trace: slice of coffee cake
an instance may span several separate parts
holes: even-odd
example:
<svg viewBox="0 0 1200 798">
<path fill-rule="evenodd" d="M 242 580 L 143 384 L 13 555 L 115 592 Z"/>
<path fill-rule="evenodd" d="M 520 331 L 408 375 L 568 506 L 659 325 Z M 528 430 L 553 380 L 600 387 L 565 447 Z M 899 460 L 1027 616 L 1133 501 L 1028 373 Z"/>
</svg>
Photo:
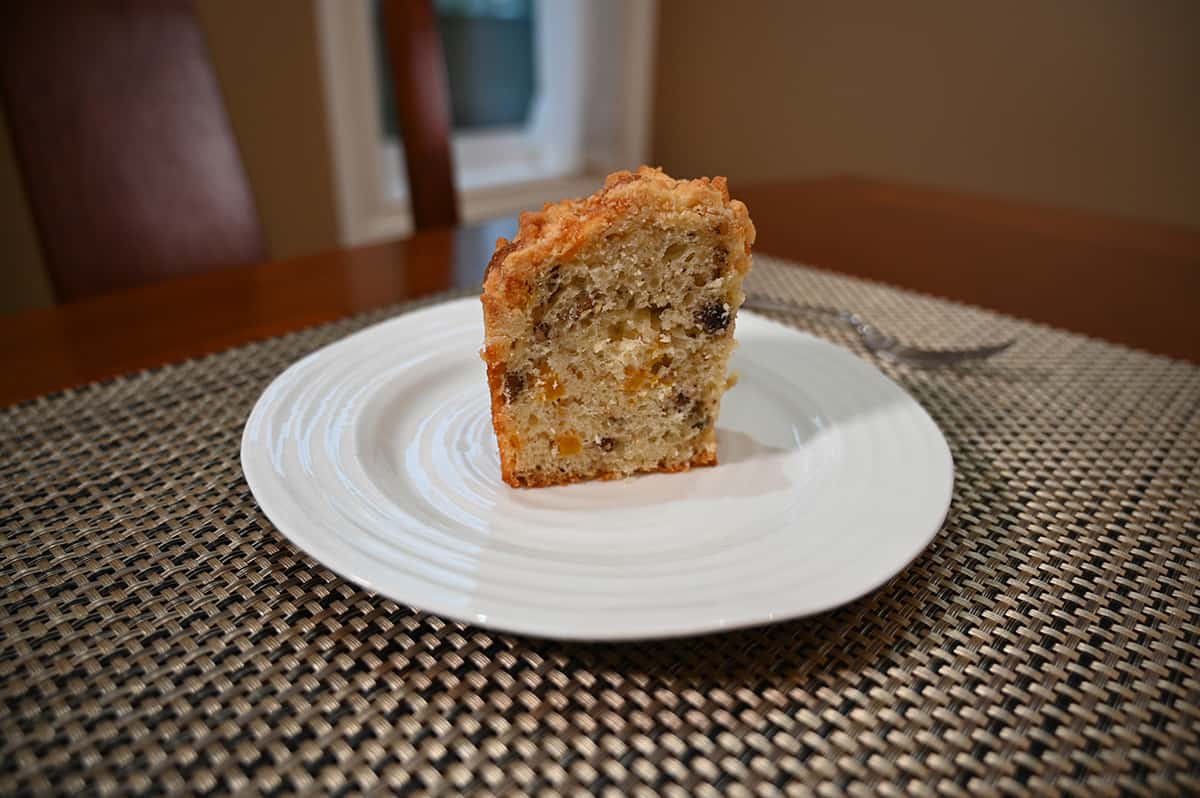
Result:
<svg viewBox="0 0 1200 798">
<path fill-rule="evenodd" d="M 737 310 L 743 300 L 741 283 L 750 266 L 755 231 L 744 204 L 729 197 L 725 179 L 674 180 L 658 169 L 645 168 L 609 175 L 603 189 L 586 199 L 563 201 L 522 216 L 515 241 L 499 240 L 486 274 L 482 299 L 486 333 L 484 350 L 503 477 L 511 486 L 542 486 L 599 478 L 610 479 L 647 471 L 676 471 L 717 462 L 715 426 L 721 398 L 729 383 L 727 372 Z"/>
</svg>

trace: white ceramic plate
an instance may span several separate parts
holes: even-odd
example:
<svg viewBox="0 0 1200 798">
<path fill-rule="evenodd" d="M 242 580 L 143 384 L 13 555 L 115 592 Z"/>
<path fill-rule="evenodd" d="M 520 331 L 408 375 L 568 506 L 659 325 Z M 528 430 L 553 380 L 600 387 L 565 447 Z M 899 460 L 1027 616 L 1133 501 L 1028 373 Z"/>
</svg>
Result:
<svg viewBox="0 0 1200 798">
<path fill-rule="evenodd" d="M 862 596 L 895 575 L 928 544 L 945 518 L 951 497 L 953 466 L 947 443 L 932 420 L 910 396 L 875 369 L 839 347 L 749 313 L 739 313 L 734 367 L 741 379 L 723 400 L 718 426 L 720 466 L 683 473 L 521 491 L 502 484 L 480 349 L 483 335 L 480 304 L 470 298 L 403 315 L 343 339 L 297 362 L 272 383 L 255 406 L 245 429 L 241 457 L 246 480 L 266 515 L 294 544 L 347 578 L 404 604 L 481 626 L 556 638 L 607 640 L 675 636 L 758 624 L 820 612 Z"/>
</svg>

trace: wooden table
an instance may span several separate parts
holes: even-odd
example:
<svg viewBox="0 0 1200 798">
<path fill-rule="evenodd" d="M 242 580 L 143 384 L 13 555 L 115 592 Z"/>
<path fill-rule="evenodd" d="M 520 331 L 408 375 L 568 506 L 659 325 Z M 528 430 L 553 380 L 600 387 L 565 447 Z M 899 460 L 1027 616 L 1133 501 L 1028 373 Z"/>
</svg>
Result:
<svg viewBox="0 0 1200 798">
<path fill-rule="evenodd" d="M 1200 231 L 849 178 L 834 178 L 737 187 L 733 192 L 747 202 L 759 231 L 758 251 L 987 307 L 1164 354 L 1200 362 Z M 421 233 L 401 241 L 219 271 L 0 319 L 0 404 L 12 403 L 54 390 L 215 351 L 444 289 L 478 283 L 496 237 L 513 234 L 515 219 L 504 219 L 479 225 Z"/>
</svg>

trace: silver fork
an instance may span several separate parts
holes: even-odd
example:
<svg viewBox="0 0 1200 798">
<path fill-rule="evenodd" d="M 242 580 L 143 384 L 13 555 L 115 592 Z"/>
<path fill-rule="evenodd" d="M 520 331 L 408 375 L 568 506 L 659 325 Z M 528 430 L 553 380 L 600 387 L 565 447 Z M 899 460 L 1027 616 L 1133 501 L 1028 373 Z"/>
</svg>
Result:
<svg viewBox="0 0 1200 798">
<path fill-rule="evenodd" d="M 754 294 L 747 294 L 743 307 L 751 310 L 817 317 L 837 321 L 853 327 L 867 348 L 874 353 L 891 361 L 923 367 L 941 367 L 990 358 L 1008 349 L 1015 343 L 1015 338 L 996 344 L 964 349 L 928 349 L 913 347 L 902 344 L 895 338 L 885 334 L 855 313 L 824 306 L 795 303 L 777 300 Z"/>
</svg>

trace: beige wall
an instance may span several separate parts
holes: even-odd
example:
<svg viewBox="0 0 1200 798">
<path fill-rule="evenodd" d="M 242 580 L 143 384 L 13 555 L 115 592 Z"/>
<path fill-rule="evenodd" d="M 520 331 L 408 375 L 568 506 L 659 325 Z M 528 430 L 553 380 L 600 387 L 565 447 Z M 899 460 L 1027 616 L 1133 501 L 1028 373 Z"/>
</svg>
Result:
<svg viewBox="0 0 1200 798">
<path fill-rule="evenodd" d="M 263 224 L 271 257 L 280 258 L 337 247 L 337 216 L 313 0 L 197 0 L 197 8 Z"/>
<path fill-rule="evenodd" d="M 328 249 L 337 246 L 337 220 L 312 0 L 198 0 L 197 7 L 221 88 L 257 204 L 271 257 L 285 257 Z M 0 314 L 51 303 L 53 298 L 5 125 L 0 137 Z"/>
<path fill-rule="evenodd" d="M 655 159 L 670 171 L 686 174 L 726 174 L 736 181 L 852 173 L 1200 226 L 1200 4 L 1191 0 L 1020 0 L 1013 2 L 914 0 L 910 2 L 661 0 L 653 151 Z"/>
</svg>

